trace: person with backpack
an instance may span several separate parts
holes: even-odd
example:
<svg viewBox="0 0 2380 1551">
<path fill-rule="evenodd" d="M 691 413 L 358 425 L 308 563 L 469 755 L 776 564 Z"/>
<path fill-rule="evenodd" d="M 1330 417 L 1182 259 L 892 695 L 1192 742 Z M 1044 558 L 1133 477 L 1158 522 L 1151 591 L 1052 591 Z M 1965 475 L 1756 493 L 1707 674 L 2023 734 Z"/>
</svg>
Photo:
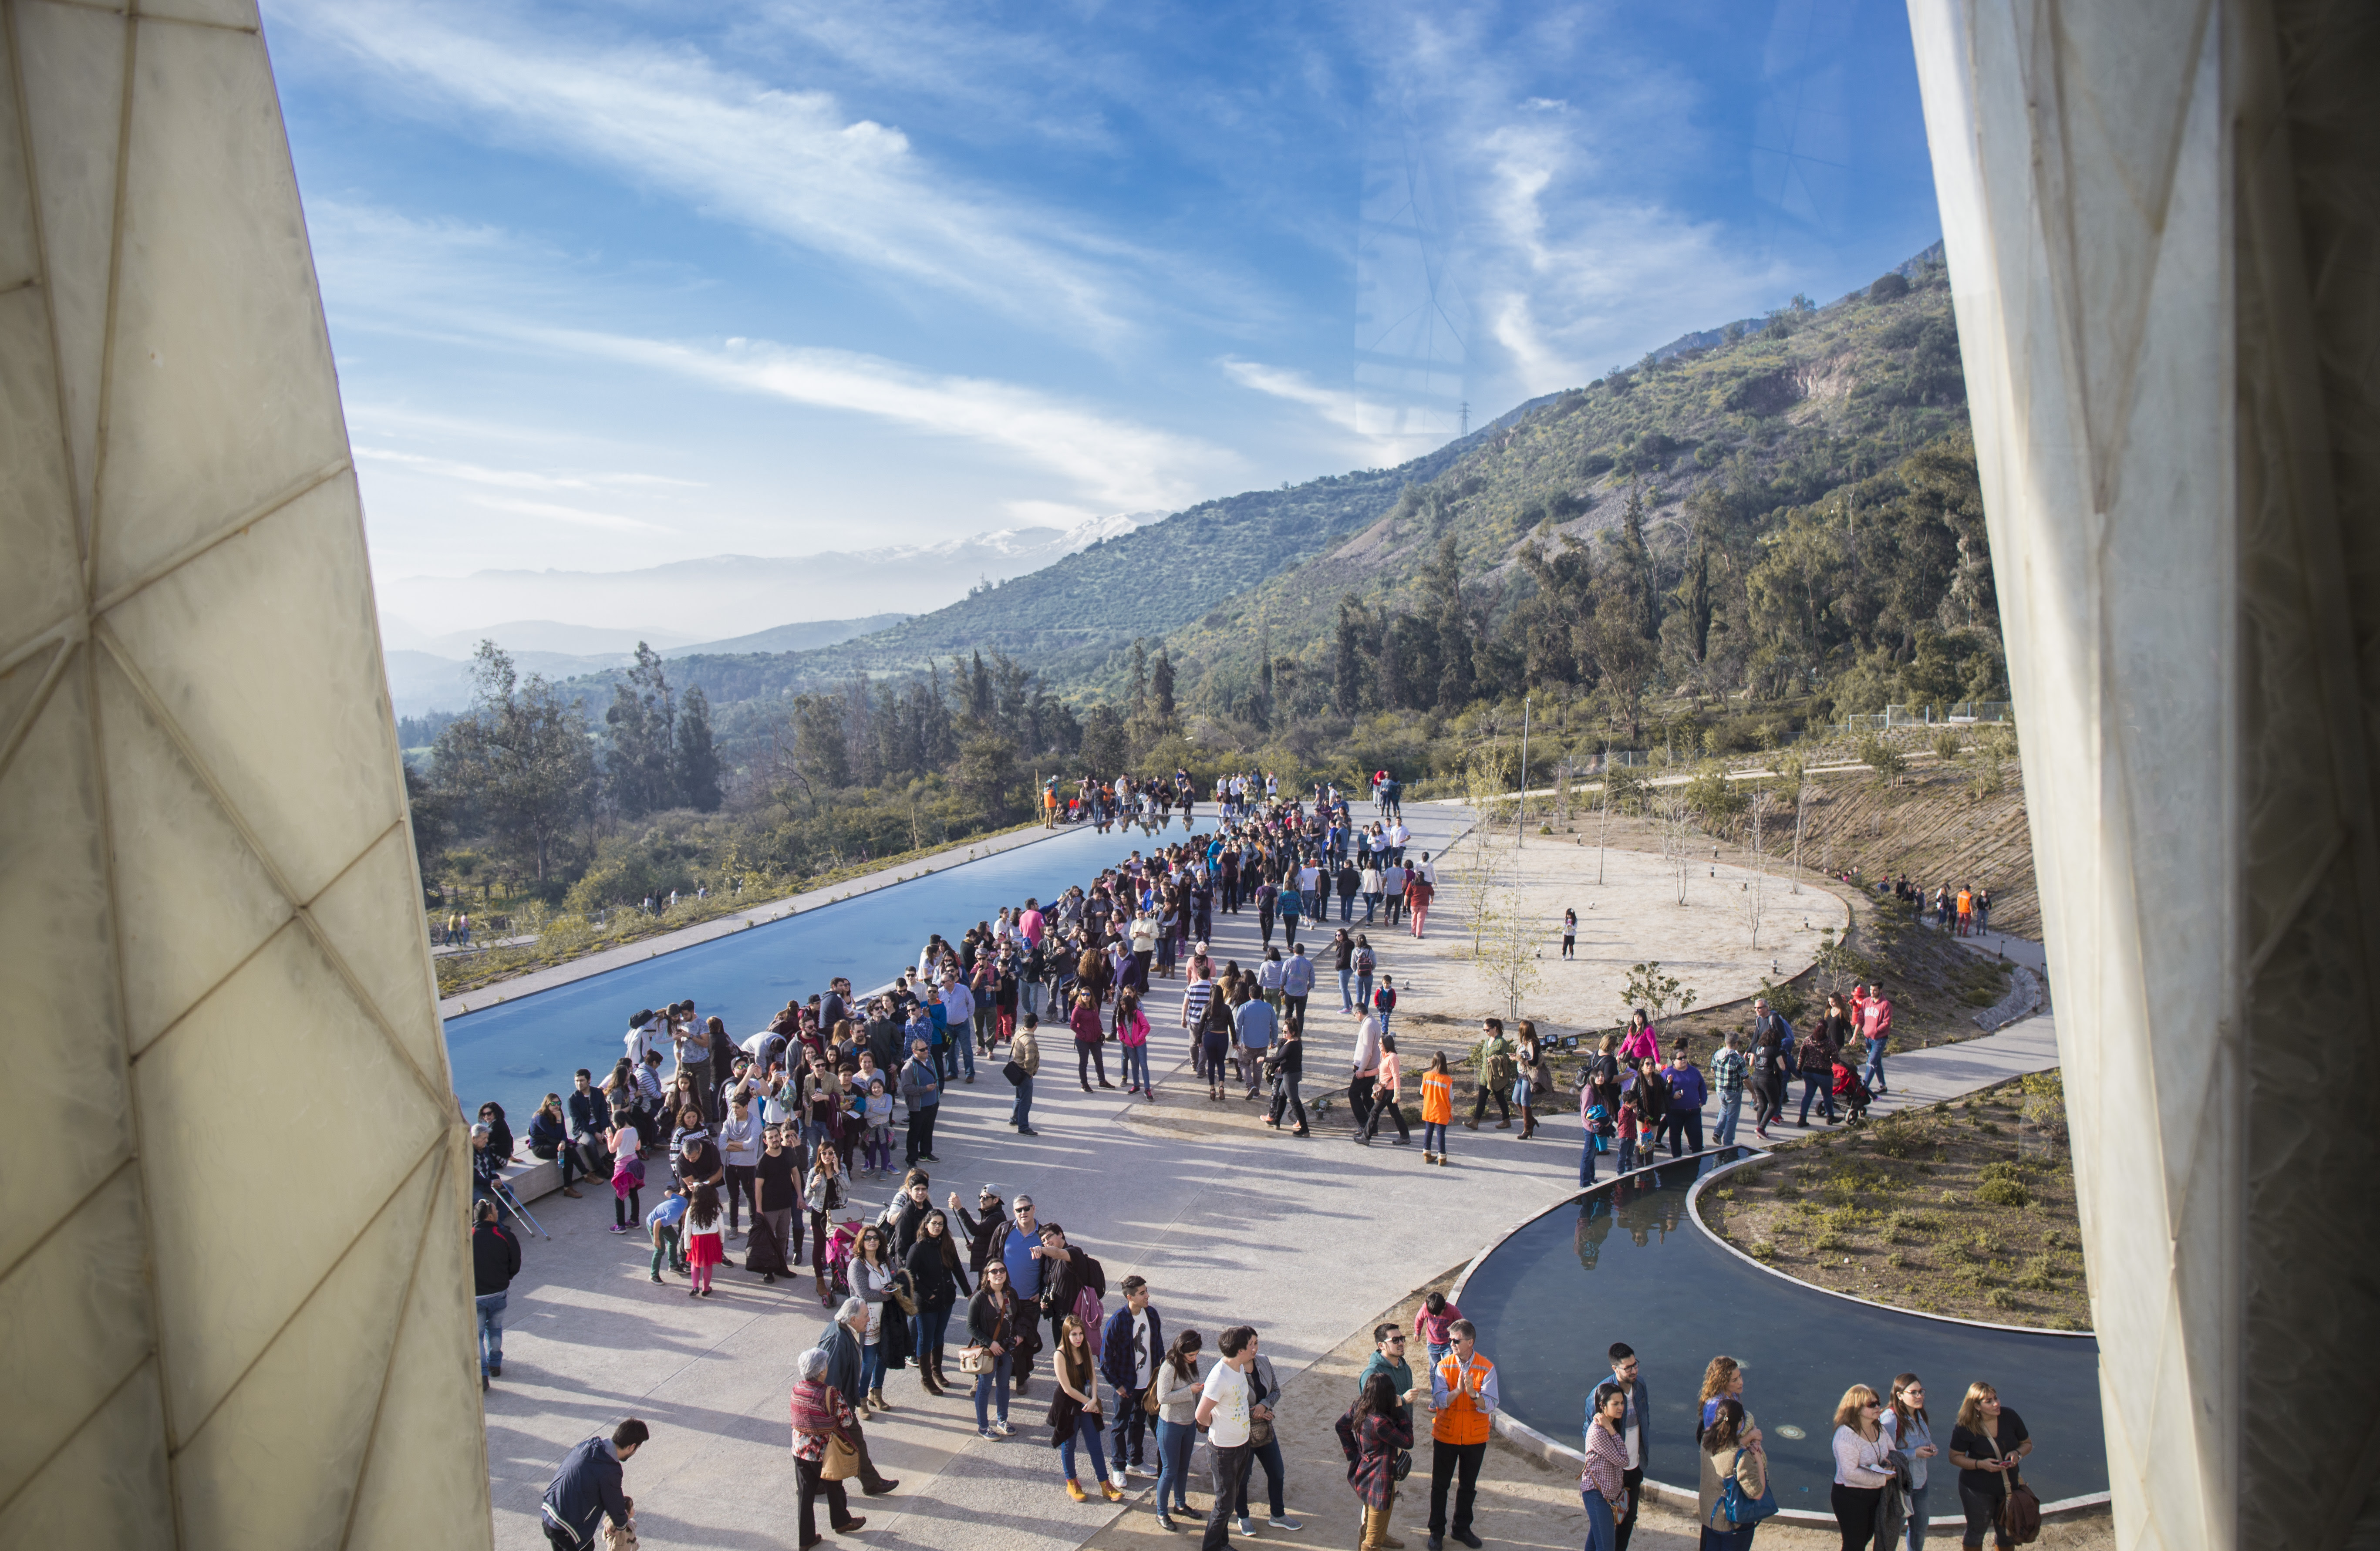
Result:
<svg viewBox="0 0 2380 1551">
<path fill-rule="evenodd" d="M 1713 1419 L 1703 1434 L 1699 1454 L 1698 1522 L 1702 1528 L 1701 1551 L 1749 1551 L 1757 1521 L 1748 1515 L 1767 1491 L 1767 1469 L 1761 1432 L 1736 1399 L 1725 1398 L 1716 1400 Z"/>
<path fill-rule="evenodd" d="M 1052 1350 L 1057 1350 L 1061 1326 L 1068 1315 L 1082 1315 L 1086 1331 L 1100 1331 L 1103 1327 L 1103 1312 L 1100 1306 L 1107 1286 L 1102 1265 L 1080 1247 L 1069 1245 L 1062 1227 L 1055 1222 L 1038 1225 L 1042 1266 L 1041 1304 L 1052 1330 Z"/>
<path fill-rule="evenodd" d="M 1372 995 L 1370 1004 L 1378 1016 L 1383 1035 L 1389 1032 L 1398 998 L 1392 975 L 1382 974 L 1379 987 Z"/>
</svg>

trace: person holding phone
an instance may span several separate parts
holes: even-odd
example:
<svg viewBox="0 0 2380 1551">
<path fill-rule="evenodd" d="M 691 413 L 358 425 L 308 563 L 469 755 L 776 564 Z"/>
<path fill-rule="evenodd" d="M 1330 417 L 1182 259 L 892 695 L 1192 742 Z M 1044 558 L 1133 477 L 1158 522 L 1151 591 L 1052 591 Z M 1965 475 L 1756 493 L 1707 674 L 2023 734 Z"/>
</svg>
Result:
<svg viewBox="0 0 2380 1551">
<path fill-rule="evenodd" d="M 2022 1418 L 2002 1404 L 1993 1386 L 1979 1380 L 1971 1384 L 1962 1401 L 1949 1443 L 1949 1462 L 1960 1471 L 1959 1493 L 1966 1521 L 1962 1543 L 1968 1551 L 1980 1551 L 1987 1530 L 1999 1547 L 2009 1547 L 2013 1544 L 1999 1526 L 1999 1516 L 2009 1493 L 2009 1474 L 2034 1448 Z"/>
</svg>

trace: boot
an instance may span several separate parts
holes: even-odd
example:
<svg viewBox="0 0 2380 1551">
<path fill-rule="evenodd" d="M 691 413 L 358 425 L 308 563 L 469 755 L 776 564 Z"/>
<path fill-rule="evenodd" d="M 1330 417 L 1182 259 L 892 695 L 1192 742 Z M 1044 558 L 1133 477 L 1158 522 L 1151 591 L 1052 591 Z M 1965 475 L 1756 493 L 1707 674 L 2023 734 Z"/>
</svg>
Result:
<svg viewBox="0 0 2380 1551">
<path fill-rule="evenodd" d="M 871 1411 L 881 1412 L 889 1412 L 892 1409 L 886 1401 L 880 1385 L 869 1392 L 867 1402 Z"/>
<path fill-rule="evenodd" d="M 929 1395 L 938 1395 L 942 1393 L 927 1360 L 920 1358 L 917 1365 L 921 1387 Z"/>
</svg>

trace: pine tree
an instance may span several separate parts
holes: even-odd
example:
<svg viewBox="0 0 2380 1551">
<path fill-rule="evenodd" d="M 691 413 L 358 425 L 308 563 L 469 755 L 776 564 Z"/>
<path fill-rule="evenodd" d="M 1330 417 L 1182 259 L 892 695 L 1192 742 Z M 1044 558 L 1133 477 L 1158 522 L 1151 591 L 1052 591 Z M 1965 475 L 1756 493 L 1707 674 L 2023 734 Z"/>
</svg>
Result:
<svg viewBox="0 0 2380 1551">
<path fill-rule="evenodd" d="M 1155 716 L 1160 722 L 1169 727 L 1174 722 L 1177 713 L 1175 698 L 1175 673 L 1166 648 L 1160 647 L 1151 671 L 1150 690 Z"/>
<path fill-rule="evenodd" d="M 1363 611 L 1360 600 L 1351 592 L 1341 599 L 1334 644 L 1334 695 L 1340 713 L 1352 717 L 1360 713 L 1362 698 L 1360 629 Z"/>
<path fill-rule="evenodd" d="M 705 813 L 717 811 L 722 800 L 720 783 L 721 764 L 714 746 L 707 694 L 698 685 L 686 690 L 677 715 L 674 771 L 676 800 L 683 806 Z"/>
</svg>

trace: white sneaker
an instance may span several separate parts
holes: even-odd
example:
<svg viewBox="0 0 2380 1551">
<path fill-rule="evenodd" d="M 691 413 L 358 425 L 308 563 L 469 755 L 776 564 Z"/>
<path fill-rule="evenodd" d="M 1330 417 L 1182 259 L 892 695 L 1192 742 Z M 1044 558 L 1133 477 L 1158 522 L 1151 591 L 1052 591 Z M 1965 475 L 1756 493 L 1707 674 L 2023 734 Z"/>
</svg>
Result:
<svg viewBox="0 0 2380 1551">
<path fill-rule="evenodd" d="M 1123 1490 L 1126 1485 L 1126 1476 L 1124 1471 L 1118 1469 L 1111 1472 L 1110 1480 L 1111 1484 L 1118 1491 Z"/>
</svg>

